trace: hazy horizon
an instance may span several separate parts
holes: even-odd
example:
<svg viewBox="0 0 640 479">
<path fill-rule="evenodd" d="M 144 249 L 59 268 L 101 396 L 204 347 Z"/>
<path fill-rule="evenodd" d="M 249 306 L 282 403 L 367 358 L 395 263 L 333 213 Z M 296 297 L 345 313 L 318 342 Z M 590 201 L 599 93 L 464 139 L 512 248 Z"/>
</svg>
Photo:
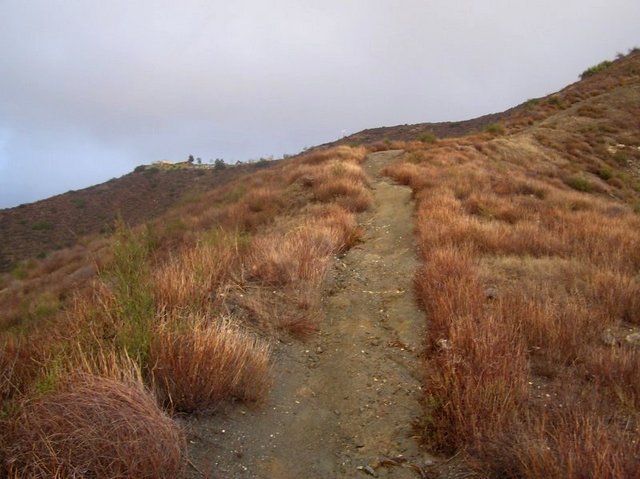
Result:
<svg viewBox="0 0 640 479">
<path fill-rule="evenodd" d="M 135 166 L 161 160 L 181 161 L 191 154 L 206 161 L 220 157 L 229 162 L 296 153 L 307 147 L 328 142 L 364 129 L 401 124 L 463 120 L 507 109 L 531 98 L 549 94 L 577 80 L 583 69 L 639 45 L 640 3 L 628 1 L 532 2 L 499 0 L 488 3 L 407 0 L 403 2 L 352 0 L 305 4 L 288 0 L 266 3 L 249 0 L 233 2 L 187 0 L 175 5 L 154 2 L 33 0 L 4 0 L 0 5 L 0 209 L 99 183 L 132 171 Z"/>
</svg>

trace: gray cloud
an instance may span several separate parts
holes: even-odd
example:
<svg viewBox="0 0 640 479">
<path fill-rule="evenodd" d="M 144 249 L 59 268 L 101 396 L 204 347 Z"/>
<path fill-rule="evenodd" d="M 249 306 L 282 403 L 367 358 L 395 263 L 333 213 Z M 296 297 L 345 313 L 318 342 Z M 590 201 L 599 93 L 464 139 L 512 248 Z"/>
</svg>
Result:
<svg viewBox="0 0 640 479">
<path fill-rule="evenodd" d="M 238 0 L 234 2 L 194 0 L 170 1 L 2 0 L 0 7 L 0 208 L 103 181 L 131 170 L 135 165 L 165 158 L 179 160 L 192 153 L 205 159 L 221 157 L 231 161 L 292 152 L 365 128 L 392 124 L 462 119 L 502 110 L 534 96 L 544 95 L 574 81 L 584 68 L 640 42 L 637 32 L 640 4 L 634 1 L 478 1 L 354 0 L 315 2 Z"/>
</svg>

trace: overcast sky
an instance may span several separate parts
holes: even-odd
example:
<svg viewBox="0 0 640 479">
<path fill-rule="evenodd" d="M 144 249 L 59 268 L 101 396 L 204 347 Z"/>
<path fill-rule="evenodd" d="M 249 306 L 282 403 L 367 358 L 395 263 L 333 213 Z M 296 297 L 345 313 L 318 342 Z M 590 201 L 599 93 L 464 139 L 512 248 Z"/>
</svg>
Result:
<svg viewBox="0 0 640 479">
<path fill-rule="evenodd" d="M 192 154 L 205 160 L 221 157 L 230 162 L 292 152 L 371 127 L 430 121 L 460 120 L 503 110 L 532 97 L 546 95 L 574 81 L 586 67 L 640 44 L 640 0 L 322 0 L 222 0 L 0 0 L 0 207 L 7 207 L 95 184 L 131 171 L 137 165 L 162 159 L 181 160 Z"/>
</svg>

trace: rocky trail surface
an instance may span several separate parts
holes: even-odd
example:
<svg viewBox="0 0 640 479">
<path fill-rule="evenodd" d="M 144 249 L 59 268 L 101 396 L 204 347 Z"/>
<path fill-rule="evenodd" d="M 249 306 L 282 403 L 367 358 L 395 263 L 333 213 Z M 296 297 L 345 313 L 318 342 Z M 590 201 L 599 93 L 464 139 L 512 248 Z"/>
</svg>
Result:
<svg viewBox="0 0 640 479">
<path fill-rule="evenodd" d="M 422 451 L 412 425 L 421 412 L 421 386 L 418 362 L 425 320 L 415 301 L 412 283 L 417 264 L 411 191 L 380 176 L 380 170 L 401 153 L 392 151 L 370 154 L 363 166 L 371 178 L 375 205 L 359 219 L 364 230 L 363 242 L 339 259 L 325 287 L 324 299 L 325 319 L 316 335 L 304 342 L 292 340 L 276 345 L 274 359 L 274 386 L 266 402 L 258 408 L 230 405 L 210 416 L 190 419 L 187 425 L 192 477 L 251 478 L 267 479 L 380 477 L 399 478 L 436 477 L 437 460 Z"/>
</svg>

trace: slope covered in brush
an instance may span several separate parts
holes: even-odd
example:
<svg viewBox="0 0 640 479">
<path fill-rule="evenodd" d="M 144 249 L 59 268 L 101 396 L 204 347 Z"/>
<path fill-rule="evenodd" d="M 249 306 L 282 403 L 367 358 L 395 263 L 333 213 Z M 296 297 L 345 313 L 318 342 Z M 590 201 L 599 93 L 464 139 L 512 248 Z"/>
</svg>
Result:
<svg viewBox="0 0 640 479">
<path fill-rule="evenodd" d="M 404 159 L 386 170 L 393 178 L 412 187 L 417 200 L 417 228 L 423 264 L 414 280 L 429 323 L 424 383 L 426 408 L 422 423 L 425 442 L 443 451 L 461 451 L 479 472 L 496 477 L 603 477 L 636 477 L 640 471 L 638 435 L 640 422 L 640 383 L 636 373 L 640 367 L 640 114 L 640 54 L 636 51 L 547 99 L 531 103 L 529 110 L 507 119 L 498 131 L 438 142 L 432 145 L 408 144 Z"/>
<path fill-rule="evenodd" d="M 0 209 L 0 273 L 19 267 L 19 262 L 32 258 L 42 258 L 55 251 L 76 245 L 84 236 L 109 234 L 113 232 L 113 224 L 118 217 L 122 217 L 127 224 L 136 225 L 160 216 L 172 207 L 191 201 L 200 194 L 246 175 L 250 175 L 265 167 L 273 166 L 274 162 L 261 162 L 224 168 L 213 168 L 208 165 L 197 166 L 186 163 L 171 165 L 158 164 L 138 167 L 134 172 L 82 190 L 72 191 L 29 204 L 24 204 L 14 208 Z"/>
<path fill-rule="evenodd" d="M 339 147 L 296 157 L 204 193 L 142 226 L 130 227 L 120 220 L 113 236 L 60 252 L 55 263 L 50 258 L 34 262 L 21 279 L 7 275 L 0 296 L 0 405 L 3 426 L 2 453 L 8 473 L 18 476 L 37 470 L 44 476 L 81 467 L 101 477 L 155 474 L 165 459 L 149 450 L 150 457 L 125 458 L 131 454 L 144 456 L 145 450 L 133 446 L 152 439 L 155 434 L 179 436 L 153 408 L 156 403 L 172 411 L 189 412 L 214 408 L 223 400 L 260 401 L 269 389 L 270 338 L 277 334 L 305 337 L 316 329 L 321 318 L 321 283 L 336 254 L 352 246 L 360 236 L 354 213 L 368 209 L 371 199 L 360 164 L 366 153 L 364 148 Z M 81 450 L 95 439 L 86 437 L 80 431 L 68 438 L 68 424 L 75 418 L 89 418 L 99 409 L 113 415 L 112 402 L 101 402 L 105 387 L 114 399 L 130 393 L 131 407 L 120 414 L 135 414 L 137 409 L 153 420 L 137 439 L 134 432 L 104 428 L 110 439 L 99 444 L 105 455 L 105 461 L 90 462 Z M 38 411 L 30 423 L 20 420 L 27 411 Z M 65 408 L 56 408 L 57 398 L 65 398 Z M 141 463 L 149 470 L 144 474 L 136 469 Z M 173 456 L 171 467 L 175 470 L 179 457 Z"/>
</svg>

